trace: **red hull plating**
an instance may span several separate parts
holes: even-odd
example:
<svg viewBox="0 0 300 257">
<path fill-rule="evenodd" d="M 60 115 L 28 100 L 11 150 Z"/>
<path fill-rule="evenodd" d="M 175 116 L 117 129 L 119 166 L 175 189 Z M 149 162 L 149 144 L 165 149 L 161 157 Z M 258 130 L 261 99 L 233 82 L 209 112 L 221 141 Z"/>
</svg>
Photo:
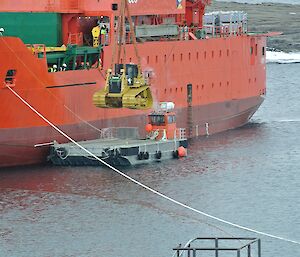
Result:
<svg viewBox="0 0 300 257">
<path fill-rule="evenodd" d="M 266 43 L 265 37 L 241 35 L 229 37 L 200 40 L 157 42 L 148 42 L 137 45 L 142 59 L 143 70 L 149 73 L 155 101 L 173 101 L 176 107 L 180 127 L 190 127 L 191 123 L 187 117 L 192 117 L 193 136 L 207 133 L 206 122 L 210 134 L 237 127 L 245 124 L 261 104 L 265 90 L 265 59 L 264 50 Z M 94 92 L 103 86 L 103 78 L 99 70 L 95 69 L 48 73 L 45 63 L 31 54 L 22 42 L 18 38 L 0 37 L 0 59 L 6 61 L 1 63 L 0 74 L 1 87 L 0 92 L 0 167 L 36 163 L 44 161 L 48 148 L 34 148 L 33 144 L 46 143 L 55 140 L 64 141 L 60 136 L 10 92 L 4 83 L 7 70 L 12 69 L 18 70 L 14 89 L 28 102 L 48 119 L 59 126 L 72 137 L 77 140 L 92 138 L 98 133 L 82 121 L 88 121 L 100 128 L 118 126 L 132 126 L 144 124 L 146 111 L 99 109 L 93 106 L 91 98 Z M 192 84 L 193 89 L 192 110 L 192 115 L 188 115 L 187 84 Z M 127 62 L 135 62 L 133 46 L 127 45 Z M 111 51 L 111 46 L 104 49 L 106 59 L 110 59 Z M 105 63 L 104 71 L 109 64 Z M 255 51 L 250 52 L 251 46 Z"/>
<path fill-rule="evenodd" d="M 61 142 L 67 141 L 61 135 L 56 133 L 50 126 L 44 127 L 29 128 L 17 129 L 10 129 L 2 130 L 0 136 L 0 160 L 1 166 L 6 166 L 19 165 L 40 163 L 44 162 L 49 151 L 48 147 L 43 147 L 35 148 L 34 144 L 50 142 L 55 139 Z M 248 99 L 232 101 L 201 106 L 196 106 L 192 108 L 193 124 L 191 131 L 191 136 L 199 136 L 208 134 L 212 134 L 241 126 L 246 124 L 259 107 L 263 101 L 263 97 L 253 97 Z M 86 124 L 82 123 L 71 126 L 66 126 L 60 128 L 77 140 L 95 138 L 100 134 Z M 136 116 L 129 118 L 121 118 L 114 120 L 109 120 L 116 126 L 123 126 L 127 124 L 138 126 L 143 119 L 146 123 L 145 116 Z M 184 109 L 176 110 L 179 115 L 178 124 L 187 124 L 187 114 L 190 110 L 186 108 Z M 99 121 L 95 121 L 90 123 L 99 127 Z"/>
</svg>

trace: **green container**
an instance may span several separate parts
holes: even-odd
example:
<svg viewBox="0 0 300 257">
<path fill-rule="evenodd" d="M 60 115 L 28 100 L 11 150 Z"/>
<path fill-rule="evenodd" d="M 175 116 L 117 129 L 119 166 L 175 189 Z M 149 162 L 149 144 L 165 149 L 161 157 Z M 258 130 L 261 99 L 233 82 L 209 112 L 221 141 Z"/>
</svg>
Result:
<svg viewBox="0 0 300 257">
<path fill-rule="evenodd" d="M 22 39 L 24 43 L 29 44 L 44 44 L 48 46 L 62 46 L 62 23 L 61 14 L 55 13 L 24 13 L 16 12 L 12 13 L 6 12 L 0 12 L 0 27 L 3 27 L 5 31 L 3 36 L 13 36 L 18 37 Z"/>
</svg>

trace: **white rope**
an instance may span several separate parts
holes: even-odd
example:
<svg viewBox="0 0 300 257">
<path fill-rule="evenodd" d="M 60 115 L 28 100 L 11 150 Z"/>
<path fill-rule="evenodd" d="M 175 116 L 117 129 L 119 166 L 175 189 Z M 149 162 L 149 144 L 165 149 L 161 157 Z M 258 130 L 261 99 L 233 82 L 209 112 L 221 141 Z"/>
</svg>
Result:
<svg viewBox="0 0 300 257">
<path fill-rule="evenodd" d="M 103 164 L 116 172 L 127 179 L 145 189 L 171 202 L 184 208 L 212 219 L 231 226 L 250 232 L 251 232 L 272 238 L 288 242 L 295 244 L 300 245 L 300 241 L 293 240 L 278 236 L 263 232 L 243 226 L 225 220 L 209 214 L 189 206 L 172 198 L 165 195 L 138 181 L 134 179 L 102 160 L 94 154 L 82 146 L 61 130 L 51 122 L 47 119 L 33 107 L 16 92 L 7 84 L 7 88 L 18 98 L 28 107 L 42 119 L 62 135 L 76 145 L 81 149 L 90 155 Z"/>
<path fill-rule="evenodd" d="M 69 107 L 64 104 L 61 99 L 60 99 L 55 95 L 48 89 L 46 89 L 48 93 L 52 95 L 56 100 L 60 101 L 63 106 L 72 114 L 81 121 L 97 131 L 101 133 L 101 130 L 96 127 L 89 122 L 83 119 L 69 108 Z M 40 82 L 46 86 L 45 82 L 44 82 L 30 69 L 28 67 L 24 61 L 20 58 L 18 54 L 15 53 L 15 52 L 5 40 L 1 37 L 0 39 L 2 39 L 5 44 L 8 48 L 16 57 L 23 65 L 36 79 L 36 80 Z M 99 69 L 99 71 L 100 73 L 104 79 L 103 75 Z"/>
</svg>

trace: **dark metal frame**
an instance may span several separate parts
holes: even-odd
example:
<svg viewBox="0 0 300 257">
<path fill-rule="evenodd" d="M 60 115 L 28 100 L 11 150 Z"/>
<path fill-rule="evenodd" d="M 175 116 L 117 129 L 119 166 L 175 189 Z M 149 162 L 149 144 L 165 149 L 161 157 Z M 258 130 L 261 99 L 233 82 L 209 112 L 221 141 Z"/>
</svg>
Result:
<svg viewBox="0 0 300 257">
<path fill-rule="evenodd" d="M 185 253 L 187 254 L 184 256 L 191 257 L 195 257 L 197 256 L 197 252 L 204 251 L 215 251 L 215 257 L 219 257 L 219 253 L 223 251 L 235 251 L 236 253 L 236 257 L 241 257 L 241 250 L 247 248 L 247 256 L 250 257 L 254 257 L 251 254 L 252 247 L 256 242 L 257 246 L 257 257 L 261 257 L 261 240 L 257 238 L 247 238 L 243 237 L 233 238 L 222 237 L 218 238 L 208 237 L 199 237 L 189 241 L 189 242 L 186 247 L 182 247 L 181 244 L 177 247 L 172 249 L 177 252 L 173 255 L 179 257 L 183 256 L 184 252 Z M 230 247 L 226 248 L 226 247 L 219 248 L 219 245 L 220 241 L 227 241 L 225 240 L 236 241 L 247 241 L 240 247 Z M 191 243 L 197 241 L 214 241 L 215 247 L 210 247 L 212 248 L 206 247 L 201 248 L 197 247 L 193 247 L 192 248 Z"/>
</svg>

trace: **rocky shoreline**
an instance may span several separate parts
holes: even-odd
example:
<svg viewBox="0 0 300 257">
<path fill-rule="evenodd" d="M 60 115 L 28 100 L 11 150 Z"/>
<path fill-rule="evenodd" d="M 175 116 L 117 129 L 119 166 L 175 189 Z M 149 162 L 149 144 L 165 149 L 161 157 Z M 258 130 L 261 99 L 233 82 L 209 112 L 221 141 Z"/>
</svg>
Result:
<svg viewBox="0 0 300 257">
<path fill-rule="evenodd" d="M 273 37 L 268 39 L 268 47 L 274 48 L 286 52 L 300 52 L 300 5 L 276 4 L 269 3 L 259 4 L 243 4 L 237 3 L 219 2 L 214 1 L 211 5 L 207 7 L 206 12 L 222 10 L 223 11 L 237 10 L 235 11 L 244 11 L 248 13 L 248 28 L 250 32 L 267 32 L 272 31 L 283 32 L 282 36 Z"/>
</svg>

